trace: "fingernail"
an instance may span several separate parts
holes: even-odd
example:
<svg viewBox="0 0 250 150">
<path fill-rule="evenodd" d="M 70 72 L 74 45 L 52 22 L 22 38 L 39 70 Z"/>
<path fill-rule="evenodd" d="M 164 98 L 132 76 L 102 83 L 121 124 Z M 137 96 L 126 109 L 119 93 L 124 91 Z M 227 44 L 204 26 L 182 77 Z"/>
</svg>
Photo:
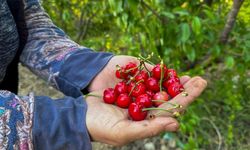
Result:
<svg viewBox="0 0 250 150">
<path fill-rule="evenodd" d="M 196 80 L 194 83 L 194 87 L 196 88 L 200 88 L 205 86 L 204 82 L 200 79 Z"/>
<path fill-rule="evenodd" d="M 166 130 L 171 131 L 178 131 L 179 129 L 179 124 L 175 122 L 173 123 L 172 123 L 166 127 Z"/>
</svg>

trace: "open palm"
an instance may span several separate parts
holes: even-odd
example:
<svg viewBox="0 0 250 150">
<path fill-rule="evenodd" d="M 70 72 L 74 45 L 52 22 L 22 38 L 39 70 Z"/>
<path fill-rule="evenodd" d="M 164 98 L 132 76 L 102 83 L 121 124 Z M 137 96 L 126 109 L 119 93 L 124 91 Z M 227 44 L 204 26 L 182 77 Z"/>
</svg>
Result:
<svg viewBox="0 0 250 150">
<path fill-rule="evenodd" d="M 153 119 L 146 120 L 140 121 L 133 121 L 129 119 L 128 114 L 126 109 L 122 109 L 114 105 L 106 104 L 103 102 L 102 98 L 94 97 L 89 96 L 86 100 L 87 100 L 88 107 L 86 121 L 87 127 L 92 139 L 95 141 L 97 141 L 114 145 L 122 145 L 138 139 L 141 139 L 157 135 L 158 134 L 163 131 L 176 131 L 178 128 L 178 122 L 173 118 L 171 114 L 167 113 L 161 113 L 161 115 Z M 203 78 L 197 77 L 192 78 L 185 76 L 181 77 L 181 81 L 184 85 L 185 89 L 188 93 L 188 96 L 182 96 L 182 94 L 177 95 L 171 102 L 182 105 L 184 110 L 191 102 L 193 102 L 196 97 L 200 95 L 206 86 L 206 82 Z M 158 107 L 166 108 L 166 109 L 170 106 L 166 104 L 163 104 Z M 102 91 L 97 92 L 92 93 L 96 95 L 101 95 Z M 159 113 L 156 111 L 151 111 L 150 114 Z M 175 111 L 181 111 L 180 109 Z"/>
</svg>

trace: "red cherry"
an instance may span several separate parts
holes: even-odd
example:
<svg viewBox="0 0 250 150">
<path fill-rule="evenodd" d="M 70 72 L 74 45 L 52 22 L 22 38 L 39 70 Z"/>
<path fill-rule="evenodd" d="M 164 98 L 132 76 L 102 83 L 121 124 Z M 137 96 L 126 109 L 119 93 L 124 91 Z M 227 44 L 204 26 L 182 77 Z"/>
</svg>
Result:
<svg viewBox="0 0 250 150">
<path fill-rule="evenodd" d="M 122 79 L 127 79 L 128 75 L 126 72 L 126 71 L 124 67 L 120 67 L 122 68 L 117 69 L 115 73 L 117 78 Z"/>
<path fill-rule="evenodd" d="M 151 99 L 153 97 L 155 93 L 152 91 L 151 90 L 147 90 L 146 93 Z"/>
<path fill-rule="evenodd" d="M 119 95 L 116 102 L 117 106 L 121 107 L 122 108 L 128 108 L 128 107 L 132 101 L 131 102 L 131 98 L 127 95 L 129 94 L 123 93 Z"/>
<path fill-rule="evenodd" d="M 115 92 L 113 88 L 109 88 L 105 90 L 104 89 L 103 98 L 104 102 L 110 104 L 114 104 L 116 100 L 116 97 Z"/>
<path fill-rule="evenodd" d="M 128 92 L 130 93 L 131 91 L 131 95 L 135 97 L 136 97 L 145 93 L 146 91 L 146 86 L 142 83 L 138 83 L 136 86 L 136 83 L 132 82 L 128 85 Z"/>
<path fill-rule="evenodd" d="M 173 69 L 168 69 L 167 72 L 167 77 L 170 78 L 174 77 L 178 77 L 177 72 Z"/>
<path fill-rule="evenodd" d="M 176 82 L 174 83 L 169 85 L 167 89 L 170 96 L 173 98 L 184 90 L 184 88 L 182 84 Z"/>
<path fill-rule="evenodd" d="M 133 75 L 135 75 L 138 70 L 137 65 L 135 63 L 131 62 L 130 62 L 125 66 L 125 70 L 128 71 L 129 70 L 128 74 Z"/>
<path fill-rule="evenodd" d="M 114 90 L 115 90 L 115 92 L 117 95 L 123 93 L 127 93 L 127 86 L 125 82 L 121 82 L 117 83 Z"/>
<path fill-rule="evenodd" d="M 168 96 L 167 92 L 163 91 L 159 92 L 158 92 L 153 96 L 153 100 L 169 101 L 167 100 L 169 100 L 169 94 Z M 158 106 L 162 104 L 164 102 L 154 102 L 154 106 L 158 107 Z"/>
<path fill-rule="evenodd" d="M 145 82 L 148 78 L 149 77 L 147 72 L 142 70 L 135 78 L 136 81 L 141 81 Z"/>
<path fill-rule="evenodd" d="M 145 106 L 143 107 L 147 107 L 147 108 L 152 106 L 152 102 L 150 96 L 147 94 L 141 94 L 143 95 L 139 95 L 136 99 L 135 102 L 137 103 L 141 103 L 141 104 Z"/>
<path fill-rule="evenodd" d="M 161 77 L 161 66 L 162 65 L 158 64 L 155 66 L 154 67 L 152 70 L 152 77 L 157 78 L 155 79 L 160 79 Z M 167 69 L 166 65 L 163 65 L 163 78 L 167 77 Z"/>
<path fill-rule="evenodd" d="M 160 86 L 159 85 L 158 80 L 152 77 L 151 77 L 147 79 L 146 83 L 147 89 L 149 89 L 155 92 L 158 92 L 160 90 Z"/>
<path fill-rule="evenodd" d="M 177 77 L 170 77 L 172 78 L 167 78 L 169 79 L 162 82 L 164 83 L 162 83 L 164 88 L 167 89 L 169 85 L 170 85 L 176 82 L 179 83 L 180 83 L 180 79 Z"/>
<path fill-rule="evenodd" d="M 138 103 L 131 103 L 128 109 L 129 116 L 133 119 L 132 120 L 136 121 L 140 121 L 145 119 L 147 115 L 147 111 L 142 111 L 143 107 L 144 108 L 142 104 Z"/>
</svg>

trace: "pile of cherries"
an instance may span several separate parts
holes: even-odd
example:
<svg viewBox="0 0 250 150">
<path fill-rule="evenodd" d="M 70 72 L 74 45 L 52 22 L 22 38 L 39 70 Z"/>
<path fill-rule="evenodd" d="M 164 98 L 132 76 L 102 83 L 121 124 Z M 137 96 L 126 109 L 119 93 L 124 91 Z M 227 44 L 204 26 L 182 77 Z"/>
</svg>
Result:
<svg viewBox="0 0 250 150">
<path fill-rule="evenodd" d="M 167 68 L 167 66 L 162 63 L 155 65 L 151 71 L 146 68 L 144 61 L 140 61 L 139 66 L 132 62 L 130 62 L 124 66 L 117 66 L 115 74 L 117 78 L 122 80 L 116 84 L 114 88 L 108 88 L 104 90 L 103 97 L 104 102 L 110 104 L 114 104 L 122 108 L 128 108 L 128 113 L 132 120 L 138 121 L 143 120 L 147 117 L 148 110 L 152 110 L 153 107 L 157 107 L 163 103 L 168 101 L 173 98 L 184 90 L 183 86 L 180 81 L 175 70 Z"/>
</svg>

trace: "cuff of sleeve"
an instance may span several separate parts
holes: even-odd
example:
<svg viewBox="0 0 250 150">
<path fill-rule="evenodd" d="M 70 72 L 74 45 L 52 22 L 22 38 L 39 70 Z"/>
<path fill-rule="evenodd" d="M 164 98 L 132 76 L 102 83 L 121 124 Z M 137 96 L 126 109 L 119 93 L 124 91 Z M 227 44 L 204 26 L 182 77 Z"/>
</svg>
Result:
<svg viewBox="0 0 250 150">
<path fill-rule="evenodd" d="M 33 137 L 34 149 L 54 149 L 52 150 L 66 149 L 83 150 L 81 149 L 91 150 L 91 143 L 90 139 L 85 122 L 86 118 L 87 105 L 83 97 L 79 97 L 76 99 L 70 97 L 66 97 L 62 99 L 54 100 L 44 96 L 42 97 L 36 97 L 35 102 L 35 109 L 33 127 Z"/>
<path fill-rule="evenodd" d="M 105 66 L 112 57 L 114 55 L 110 53 L 100 52 L 95 52 L 89 49 L 85 50 L 81 50 L 77 51 L 69 56 L 64 63 L 57 78 L 56 78 L 58 89 L 64 93 L 64 94 L 69 96 L 78 97 L 82 95 L 81 90 L 87 87 L 93 79 Z"/>
</svg>

